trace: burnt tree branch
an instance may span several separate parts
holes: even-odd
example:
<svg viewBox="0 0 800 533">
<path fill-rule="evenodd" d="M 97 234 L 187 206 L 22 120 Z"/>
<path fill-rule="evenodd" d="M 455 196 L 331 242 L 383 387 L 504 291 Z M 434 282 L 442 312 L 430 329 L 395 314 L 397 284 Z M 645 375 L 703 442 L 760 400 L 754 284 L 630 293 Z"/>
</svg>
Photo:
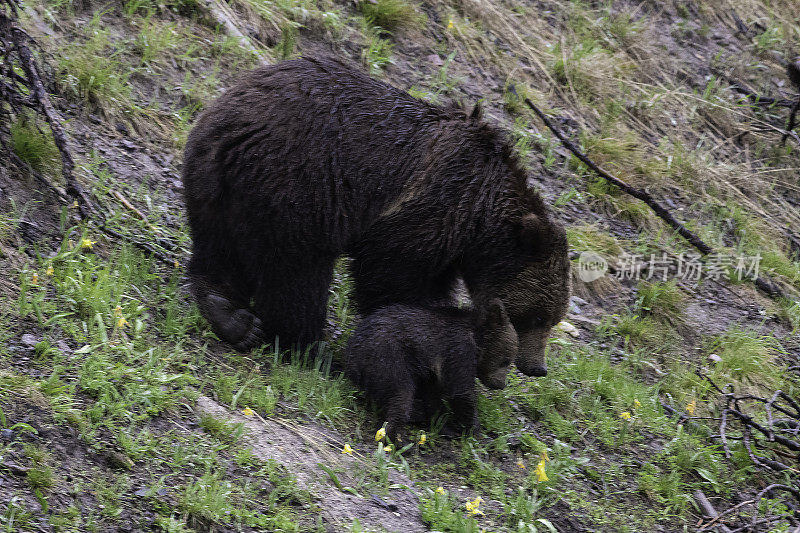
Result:
<svg viewBox="0 0 800 533">
<path fill-rule="evenodd" d="M 714 249 L 706 243 L 696 234 L 687 228 L 672 215 L 669 210 L 659 203 L 650 193 L 632 186 L 604 170 L 595 163 L 562 133 L 530 99 L 524 98 L 525 102 L 553 133 L 565 147 L 569 150 L 582 162 L 599 176 L 628 194 L 642 201 L 652 209 L 654 213 L 704 255 L 710 255 L 714 253 Z M 784 293 L 777 285 L 758 276 L 754 281 L 757 288 L 772 298 L 784 297 Z"/>
</svg>

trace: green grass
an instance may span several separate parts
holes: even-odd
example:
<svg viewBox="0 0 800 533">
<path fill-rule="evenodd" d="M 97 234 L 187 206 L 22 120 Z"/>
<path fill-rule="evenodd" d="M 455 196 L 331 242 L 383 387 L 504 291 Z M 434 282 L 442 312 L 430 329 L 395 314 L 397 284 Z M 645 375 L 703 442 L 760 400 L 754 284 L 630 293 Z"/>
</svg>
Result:
<svg viewBox="0 0 800 533">
<path fill-rule="evenodd" d="M 27 163 L 37 172 L 48 175 L 57 175 L 60 168 L 60 155 L 48 126 L 45 122 L 32 119 L 29 115 L 21 115 L 11 125 L 9 129 L 11 148 L 18 157 Z"/>
<path fill-rule="evenodd" d="M 425 19 L 421 14 L 417 13 L 413 6 L 404 0 L 365 0 L 358 3 L 359 7 L 365 18 L 371 26 L 377 26 L 384 30 L 391 31 L 403 27 L 421 26 Z"/>
<path fill-rule="evenodd" d="M 613 264 L 625 251 L 642 255 L 687 251 L 644 205 L 596 178 L 564 150 L 521 101 L 526 96 L 546 106 L 565 132 L 604 167 L 668 203 L 678 217 L 724 253 L 761 256 L 762 272 L 781 283 L 791 297 L 767 308 L 763 325 L 748 317 L 717 335 L 701 335 L 684 309 L 710 289 L 654 279 L 633 284 L 614 280 L 592 297 L 584 317 L 601 321 L 588 344 L 566 337 L 550 342 L 547 378 L 530 379 L 513 372 L 504 391 L 477 390 L 482 435 L 449 440 L 437 433 L 445 418 L 429 422 L 426 443 L 387 453 L 372 437 L 382 422 L 342 376 L 334 371 L 355 322 L 347 260 L 338 262 L 329 302 L 334 331 L 328 343 L 304 354 L 269 348 L 239 355 L 217 340 L 187 294 L 183 269 L 190 245 L 186 227 L 157 176 L 143 176 L 141 186 L 110 172 L 119 154 L 90 155 L 77 162 L 111 229 L 151 242 L 178 264 L 162 265 L 121 242 L 103 238 L 93 226 L 71 227 L 62 221 L 62 244 L 30 243 L 21 227 L 34 219 L 40 204 L 9 205 L 0 216 L 0 260 L 9 273 L 0 298 L 0 428 L 12 430 L 13 439 L 0 441 L 0 455 L 28 470 L 16 477 L 1 487 L 0 530 L 28 530 L 48 524 L 57 530 L 117 530 L 130 524 L 167 531 L 228 530 L 323 531 L 319 510 L 328 503 L 304 489 L 282 465 L 258 459 L 241 424 L 195 412 L 196 399 L 203 394 L 234 411 L 283 422 L 302 431 L 308 423 L 335 431 L 355 449 L 352 468 L 327 457 L 321 480 L 355 497 L 393 499 L 395 471 L 411 477 L 427 527 L 439 531 L 552 531 L 566 513 L 589 529 L 600 531 L 682 530 L 697 527 L 693 491 L 702 490 L 720 510 L 781 477 L 755 470 L 733 427 L 728 460 L 715 437 L 721 405 L 719 395 L 700 372 L 740 393 L 768 394 L 779 388 L 796 398 L 799 381 L 787 368 L 797 348 L 770 319 L 773 313 L 796 330 L 800 321 L 794 290 L 800 287 L 800 267 L 781 232 L 795 223 L 781 196 L 793 186 L 796 149 L 778 146 L 768 124 L 783 125 L 781 111 L 732 101 L 726 82 L 712 78 L 697 90 L 673 74 L 687 68 L 655 46 L 647 12 L 582 2 L 565 3 L 546 18 L 535 8 L 476 2 L 444 5 L 427 21 L 416 4 L 395 0 L 364 1 L 345 8 L 328 0 L 250 0 L 230 3 L 246 31 L 275 44 L 268 54 L 280 60 L 309 53 L 309 42 L 357 53 L 371 74 L 379 77 L 412 37 L 422 59 L 435 52 L 445 63 L 420 80 L 398 60 L 391 79 L 418 97 L 447 104 L 464 93 L 484 92 L 489 119 L 509 131 L 518 154 L 560 183 L 554 206 L 569 220 L 570 249 L 597 253 Z M 54 101 L 60 110 L 62 94 L 82 108 L 75 121 L 98 115 L 97 132 L 114 131 L 117 119 L 134 113 L 149 126 L 135 133 L 151 145 L 141 155 L 173 156 L 182 146 L 197 114 L 237 74 L 255 65 L 253 56 L 208 23 L 196 1 L 127 0 L 102 16 L 52 0 L 43 17 L 58 37 L 47 49 L 57 75 Z M 747 80 L 766 93 L 783 74 L 762 60 L 773 50 L 788 52 L 799 33 L 777 3 L 754 15 L 768 28 L 754 37 Z M 40 173 L 55 176 L 59 163 L 47 128 L 24 116 L 9 123 L 12 149 Z M 718 16 L 710 3 L 658 35 L 703 39 Z M 682 425 L 664 414 L 662 403 L 692 416 Z M 724 56 L 702 60 L 726 72 L 739 72 Z M 119 191 L 146 215 L 143 221 L 115 198 Z M 61 448 L 80 451 L 91 463 L 76 463 Z M 761 512 L 783 513 L 778 502 L 764 500 Z M 370 532 L 373 524 L 355 522 L 341 527 Z M 729 286 L 749 303 L 749 286 Z M 52 432 L 64 445 L 43 445 Z M 465 507 L 480 497 L 480 514 Z M 21 341 L 23 332 L 35 336 L 32 345 Z"/>
<path fill-rule="evenodd" d="M 95 17 L 75 40 L 61 49 L 59 60 L 59 73 L 62 86 L 71 96 L 85 101 L 107 111 L 117 111 L 130 108 L 132 95 L 129 79 L 131 71 L 129 66 L 125 63 L 123 56 L 125 48 L 114 43 L 108 30 L 102 28 L 100 17 Z"/>
<path fill-rule="evenodd" d="M 153 20 L 151 16 L 147 16 L 141 20 L 140 24 L 141 28 L 133 45 L 133 52 L 139 56 L 143 65 L 150 66 L 165 57 L 171 52 L 177 49 L 182 39 L 187 39 L 179 34 L 176 24 L 164 23 Z"/>
<path fill-rule="evenodd" d="M 371 75 L 376 76 L 380 75 L 387 64 L 391 63 L 391 59 L 394 46 L 392 42 L 387 38 L 383 37 L 379 27 L 371 26 L 367 22 L 364 26 L 365 46 L 362 51 L 362 60 L 368 68 Z"/>
</svg>

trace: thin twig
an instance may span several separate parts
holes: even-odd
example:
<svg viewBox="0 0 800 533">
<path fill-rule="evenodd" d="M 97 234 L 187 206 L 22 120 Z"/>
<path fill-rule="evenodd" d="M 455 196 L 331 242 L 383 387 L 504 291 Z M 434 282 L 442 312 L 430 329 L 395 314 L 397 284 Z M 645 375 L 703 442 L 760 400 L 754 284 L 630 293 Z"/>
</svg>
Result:
<svg viewBox="0 0 800 533">
<path fill-rule="evenodd" d="M 675 230 L 700 252 L 705 255 L 710 255 L 714 253 L 714 249 L 702 240 L 698 235 L 691 231 L 676 219 L 668 210 L 652 197 L 648 192 L 634 187 L 607 172 L 597 165 L 562 133 L 530 99 L 524 98 L 525 102 L 563 144 L 568 149 L 581 161 L 597 174 L 623 191 L 647 204 L 654 212 L 660 218 Z M 784 293 L 777 285 L 758 276 L 754 281 L 755 286 L 772 298 L 784 297 Z"/>
</svg>

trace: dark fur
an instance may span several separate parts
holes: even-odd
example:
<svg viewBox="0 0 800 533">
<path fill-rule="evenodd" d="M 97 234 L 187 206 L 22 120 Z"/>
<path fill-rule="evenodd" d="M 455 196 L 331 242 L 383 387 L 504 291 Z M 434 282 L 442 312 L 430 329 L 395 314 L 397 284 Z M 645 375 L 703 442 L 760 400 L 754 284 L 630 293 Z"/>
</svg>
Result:
<svg viewBox="0 0 800 533">
<path fill-rule="evenodd" d="M 362 320 L 348 341 L 345 372 L 348 378 L 365 392 L 366 396 L 386 412 L 386 433 L 393 440 L 412 417 L 412 413 L 426 421 L 441 409 L 443 399 L 449 403 L 454 415 L 454 428 L 458 431 L 478 431 L 478 421 L 476 407 L 475 378 L 479 377 L 485 383 L 492 383 L 492 376 L 502 372 L 502 378 L 494 383 L 496 388 L 504 386 L 506 373 L 517 350 L 516 335 L 499 300 L 495 299 L 484 314 L 453 308 L 428 308 L 404 305 L 393 305 L 379 309 Z"/>
<path fill-rule="evenodd" d="M 563 228 L 551 220 L 539 195 L 527 189 L 525 177 L 502 136 L 493 128 L 462 111 L 433 106 L 334 60 L 304 58 L 261 68 L 246 75 L 202 114 L 187 141 L 183 175 L 194 250 L 189 270 L 200 310 L 221 337 L 243 350 L 278 337 L 301 347 L 321 338 L 334 260 L 342 254 L 352 256 L 356 303 L 363 314 L 392 303 L 424 304 L 445 299 L 460 274 L 476 303 L 501 295 L 521 337 L 533 330 L 546 333 L 563 315 L 569 290 L 567 250 Z M 543 368 L 543 353 L 521 355 L 517 365 L 528 374 Z"/>
</svg>

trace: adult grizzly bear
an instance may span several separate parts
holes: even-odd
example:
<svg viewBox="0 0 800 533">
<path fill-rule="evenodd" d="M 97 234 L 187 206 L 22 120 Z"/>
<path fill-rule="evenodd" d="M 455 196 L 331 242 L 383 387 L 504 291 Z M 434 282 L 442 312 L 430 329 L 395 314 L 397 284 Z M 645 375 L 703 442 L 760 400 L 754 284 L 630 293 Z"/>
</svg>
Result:
<svg viewBox="0 0 800 533">
<path fill-rule="evenodd" d="M 478 432 L 479 427 L 475 391 L 476 376 L 489 388 L 500 389 L 505 387 L 507 372 L 518 350 L 518 338 L 500 300 L 495 297 L 484 310 L 470 310 L 451 307 L 427 307 L 407 305 L 392 305 L 379 309 L 362 319 L 348 341 L 345 353 L 345 375 L 386 413 L 386 433 L 392 441 L 396 440 L 397 434 L 412 418 L 414 404 L 419 405 L 419 414 L 426 422 L 441 409 L 443 399 L 448 401 L 454 416 L 452 429 Z"/>
<path fill-rule="evenodd" d="M 303 58 L 257 69 L 247 74 L 203 112 L 187 140 L 183 173 L 187 208 L 193 241 L 193 254 L 189 270 L 199 308 L 217 334 L 240 350 L 279 338 L 300 348 L 321 338 L 334 262 L 342 254 L 352 257 L 356 304 L 363 315 L 388 304 L 440 302 L 449 294 L 458 275 L 462 277 L 477 308 L 498 296 L 503 302 L 519 337 L 518 369 L 529 375 L 545 375 L 544 349 L 549 331 L 565 314 L 569 292 L 569 263 L 564 229 L 551 218 L 540 196 L 526 187 L 527 178 L 500 132 L 473 115 L 428 104 L 335 60 Z"/>
</svg>

